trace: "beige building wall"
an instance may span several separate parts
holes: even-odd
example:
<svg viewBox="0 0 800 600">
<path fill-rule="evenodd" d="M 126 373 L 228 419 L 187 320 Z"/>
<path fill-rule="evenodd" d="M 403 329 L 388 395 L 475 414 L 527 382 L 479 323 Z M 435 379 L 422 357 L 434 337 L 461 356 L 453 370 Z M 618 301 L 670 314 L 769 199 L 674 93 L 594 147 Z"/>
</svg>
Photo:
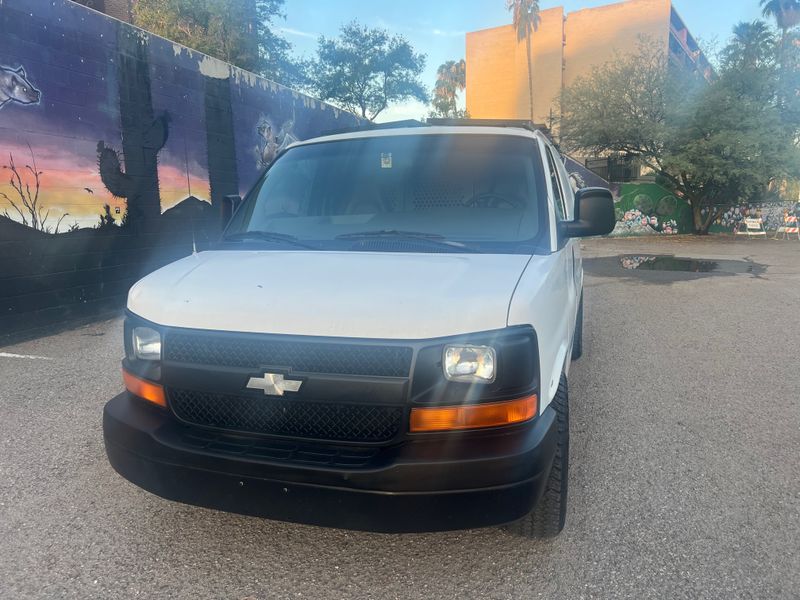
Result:
<svg viewBox="0 0 800 600">
<path fill-rule="evenodd" d="M 467 67 L 466 82 L 467 108 L 472 118 L 530 119 L 530 106 L 528 86 L 528 69 L 525 40 L 518 42 L 513 25 L 499 27 L 467 33 L 466 38 L 466 57 Z M 541 123 L 548 122 L 553 101 L 560 94 L 562 77 L 563 55 L 563 9 L 559 7 L 540 12 L 541 22 L 532 37 L 532 55 L 534 90 L 534 121 Z"/>
<path fill-rule="evenodd" d="M 568 13 L 565 30 L 566 36 L 564 85 L 569 86 L 580 76 L 589 75 L 595 67 L 613 60 L 615 53 L 627 55 L 637 52 L 640 36 L 645 36 L 666 52 L 668 47 L 671 5 L 671 0 L 628 0 L 630 1 Z"/>
<path fill-rule="evenodd" d="M 557 116 L 559 111 L 559 99 L 562 87 L 570 85 L 577 77 L 590 74 L 594 68 L 613 59 L 616 53 L 629 54 L 637 51 L 640 36 L 647 36 L 666 51 L 669 43 L 671 0 L 629 0 L 624 2 L 573 12 L 565 16 L 562 7 L 541 11 L 541 24 L 532 39 L 534 94 L 534 122 L 548 124 L 551 112 Z M 529 108 L 525 41 L 517 43 L 513 25 L 466 33 L 466 105 L 471 118 L 486 118 L 529 119 Z"/>
</svg>

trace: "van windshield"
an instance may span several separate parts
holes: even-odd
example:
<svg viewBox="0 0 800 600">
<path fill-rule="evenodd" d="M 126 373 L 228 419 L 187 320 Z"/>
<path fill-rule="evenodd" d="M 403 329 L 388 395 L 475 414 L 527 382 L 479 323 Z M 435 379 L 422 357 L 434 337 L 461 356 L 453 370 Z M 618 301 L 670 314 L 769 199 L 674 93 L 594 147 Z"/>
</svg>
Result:
<svg viewBox="0 0 800 600">
<path fill-rule="evenodd" d="M 433 134 L 371 137 L 318 143 L 292 148 L 274 163 L 225 232 L 224 240 L 276 244 L 300 248 L 349 250 L 488 252 L 534 252 L 547 233 L 547 206 L 537 142 L 533 139 L 505 135 Z"/>
</svg>

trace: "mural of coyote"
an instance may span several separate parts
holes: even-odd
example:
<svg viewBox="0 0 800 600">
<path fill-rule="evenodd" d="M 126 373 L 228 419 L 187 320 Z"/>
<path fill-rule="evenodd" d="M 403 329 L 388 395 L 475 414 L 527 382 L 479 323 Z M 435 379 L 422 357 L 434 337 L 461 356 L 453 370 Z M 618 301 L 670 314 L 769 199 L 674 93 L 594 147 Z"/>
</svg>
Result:
<svg viewBox="0 0 800 600">
<path fill-rule="evenodd" d="M 0 109 L 9 103 L 14 102 L 24 105 L 38 104 L 41 98 L 41 93 L 28 79 L 25 71 L 23 67 L 13 69 L 8 67 L 0 66 Z"/>
</svg>

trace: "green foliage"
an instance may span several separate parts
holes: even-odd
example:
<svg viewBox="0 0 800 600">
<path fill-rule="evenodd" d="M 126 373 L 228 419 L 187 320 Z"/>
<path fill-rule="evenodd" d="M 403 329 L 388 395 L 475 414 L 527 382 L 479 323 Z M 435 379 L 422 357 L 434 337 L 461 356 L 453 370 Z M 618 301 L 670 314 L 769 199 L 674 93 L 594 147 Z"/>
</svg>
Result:
<svg viewBox="0 0 800 600">
<path fill-rule="evenodd" d="M 746 68 L 773 68 L 777 56 L 774 51 L 776 42 L 775 36 L 766 22 L 757 20 L 751 23 L 743 22 L 736 25 L 733 30 L 733 37 L 728 45 L 722 52 L 722 66 L 727 70 Z"/>
<path fill-rule="evenodd" d="M 408 41 L 401 35 L 390 36 L 387 30 L 366 28 L 353 20 L 341 28 L 340 37 L 332 39 L 321 36 L 318 43 L 317 56 L 310 67 L 313 75 L 309 88 L 321 99 L 330 101 L 369 120 L 373 120 L 392 103 L 415 99 L 427 104 L 429 95 L 419 79 L 427 58 L 424 54 L 416 54 Z"/>
<path fill-rule="evenodd" d="M 783 118 L 789 124 L 800 122 L 800 33 L 796 30 L 783 34 L 781 42 L 779 73 L 779 86 L 778 97 L 781 104 Z"/>
<path fill-rule="evenodd" d="M 466 65 L 465 60 L 456 61 L 450 60 L 440 65 L 437 70 L 437 78 L 431 102 L 433 109 L 429 116 L 445 118 L 463 118 L 467 116 L 466 111 L 458 109 L 457 105 L 458 93 L 464 91 L 466 86 Z"/>
<path fill-rule="evenodd" d="M 764 17 L 770 17 L 775 19 L 776 23 L 780 29 L 787 30 L 800 24 L 800 0 L 760 0 L 760 4 L 763 10 Z"/>
<path fill-rule="evenodd" d="M 800 177 L 800 153 L 797 142 L 800 131 L 800 120 L 790 108 L 791 102 L 782 100 L 778 48 L 775 39 L 760 23 L 738 25 L 735 37 L 724 51 L 720 72 L 711 83 L 669 65 L 667 57 L 643 41 L 637 54 L 617 59 L 597 69 L 592 76 L 578 81 L 564 92 L 564 111 L 561 131 L 564 145 L 573 150 L 594 153 L 623 152 L 635 155 L 655 172 L 659 181 L 689 203 L 692 209 L 695 233 L 707 233 L 710 224 L 728 207 L 764 199 L 769 189 L 779 182 Z"/>
<path fill-rule="evenodd" d="M 290 56 L 291 44 L 273 31 L 273 23 L 275 19 L 283 16 L 281 12 L 285 0 L 139 0 L 133 5 L 134 24 L 156 34 L 286 85 L 301 85 L 304 80 L 301 65 Z"/>
</svg>

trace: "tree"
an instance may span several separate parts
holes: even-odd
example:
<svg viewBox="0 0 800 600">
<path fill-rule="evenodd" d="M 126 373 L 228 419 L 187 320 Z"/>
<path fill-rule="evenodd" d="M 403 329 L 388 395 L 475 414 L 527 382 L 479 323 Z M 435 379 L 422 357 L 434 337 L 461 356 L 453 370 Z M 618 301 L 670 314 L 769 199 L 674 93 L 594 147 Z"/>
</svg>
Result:
<svg viewBox="0 0 800 600">
<path fill-rule="evenodd" d="M 506 0 L 506 6 L 507 10 L 511 11 L 513 16 L 513 23 L 517 36 L 518 43 L 524 39 L 526 43 L 526 52 L 528 75 L 529 98 L 530 110 L 530 120 L 534 122 L 534 111 L 533 68 L 531 50 L 531 41 L 532 33 L 537 30 L 540 22 L 540 10 L 538 0 Z"/>
<path fill-rule="evenodd" d="M 1 168 L 10 171 L 9 184 L 14 191 L 14 198 L 0 191 L 0 198 L 5 199 L 13 210 L 19 217 L 22 224 L 31 227 L 36 230 L 48 233 L 52 232 L 52 227 L 46 225 L 51 211 L 45 208 L 40 193 L 42 172 L 38 168 L 32 148 L 28 145 L 32 165 L 24 164 L 24 170 L 17 166 L 12 153 L 9 153 L 9 163 Z M 56 224 L 54 233 L 58 233 L 61 222 L 69 213 L 64 213 Z M 3 216 L 11 219 L 8 209 L 4 209 Z"/>
<path fill-rule="evenodd" d="M 733 30 L 733 37 L 728 45 L 723 51 L 722 60 L 726 68 L 758 68 L 762 66 L 773 68 L 776 56 L 774 51 L 776 43 L 775 37 L 769 27 L 764 21 L 757 20 L 751 23 L 743 22 L 736 25 Z"/>
<path fill-rule="evenodd" d="M 760 0 L 760 4 L 764 17 L 774 18 L 779 28 L 783 31 L 785 35 L 788 30 L 800 24 L 800 0 Z"/>
<path fill-rule="evenodd" d="M 367 28 L 353 21 L 342 27 L 339 38 L 330 39 L 323 36 L 319 38 L 317 56 L 311 66 L 313 77 L 309 87 L 321 100 L 328 100 L 367 119 L 372 121 L 392 103 L 415 99 L 427 104 L 428 94 L 418 78 L 425 66 L 426 55 L 415 53 L 413 48 L 403 36 L 398 35 L 390 36 L 386 30 Z"/>
<path fill-rule="evenodd" d="M 788 33 L 781 42 L 781 55 L 779 99 L 782 105 L 784 117 L 789 125 L 800 120 L 800 32 L 795 30 Z"/>
<path fill-rule="evenodd" d="M 273 31 L 273 23 L 275 19 L 283 16 L 281 12 L 285 0 L 139 0 L 134 4 L 133 19 L 136 25 L 163 37 L 286 85 L 301 85 L 304 79 L 301 65 L 290 57 L 291 44 Z"/>
<path fill-rule="evenodd" d="M 450 60 L 440 65 L 437 70 L 437 78 L 434 88 L 432 100 L 433 110 L 430 116 L 448 118 L 462 118 L 466 116 L 466 112 L 457 108 L 458 93 L 464 91 L 466 87 L 466 65 L 465 60 L 456 61 Z"/>
<path fill-rule="evenodd" d="M 592 76 L 578 80 L 564 92 L 563 102 L 562 139 L 570 149 L 597 153 L 620 152 L 635 156 L 656 173 L 658 180 L 691 205 L 695 233 L 706 234 L 713 222 L 728 208 L 765 198 L 771 185 L 800 175 L 800 152 L 796 143 L 800 122 L 786 113 L 778 99 L 779 82 L 775 46 L 758 42 L 761 36 L 735 38 L 723 52 L 724 59 L 718 77 L 711 83 L 670 66 L 665 53 L 650 50 L 644 39 L 637 54 L 616 59 L 598 68 Z M 744 42 L 749 55 L 746 61 L 736 57 Z"/>
<path fill-rule="evenodd" d="M 779 61 L 781 82 L 779 94 L 780 101 L 785 105 L 788 111 L 796 114 L 800 113 L 800 102 L 797 91 L 800 87 L 800 51 L 798 50 L 800 42 L 796 34 L 792 34 L 791 30 L 800 24 L 800 0 L 760 0 L 764 16 L 775 20 L 776 24 L 781 31 Z"/>
</svg>

